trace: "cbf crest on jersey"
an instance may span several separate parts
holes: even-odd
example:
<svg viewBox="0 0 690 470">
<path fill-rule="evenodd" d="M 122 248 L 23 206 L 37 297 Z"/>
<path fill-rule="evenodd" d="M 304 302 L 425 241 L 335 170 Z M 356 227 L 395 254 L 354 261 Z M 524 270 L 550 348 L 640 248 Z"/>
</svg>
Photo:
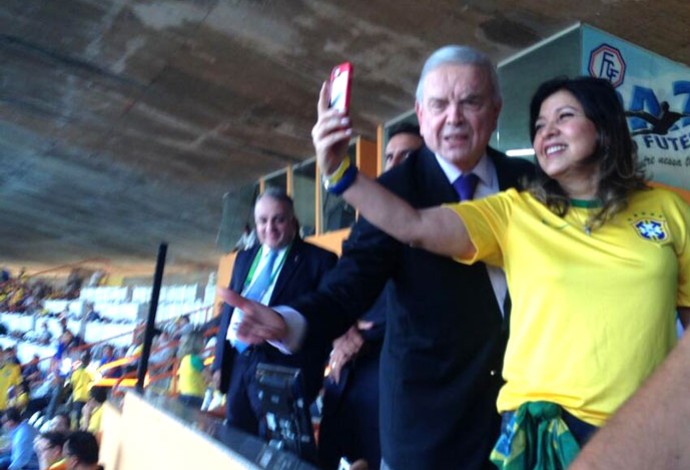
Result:
<svg viewBox="0 0 690 470">
<path fill-rule="evenodd" d="M 665 219 L 662 214 L 648 213 L 635 213 L 629 220 L 639 236 L 648 241 L 664 242 L 669 239 L 669 230 Z"/>
</svg>

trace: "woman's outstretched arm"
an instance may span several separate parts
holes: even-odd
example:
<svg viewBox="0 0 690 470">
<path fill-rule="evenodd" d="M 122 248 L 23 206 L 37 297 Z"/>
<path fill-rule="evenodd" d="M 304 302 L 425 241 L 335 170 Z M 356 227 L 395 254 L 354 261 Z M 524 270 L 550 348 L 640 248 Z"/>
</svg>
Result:
<svg viewBox="0 0 690 470">
<path fill-rule="evenodd" d="M 411 207 L 408 203 L 387 190 L 376 182 L 358 173 L 354 181 L 342 195 L 345 200 L 354 207 L 371 223 L 400 241 L 441 255 L 468 257 L 474 254 L 475 249 L 470 240 L 461 218 L 450 209 L 441 207 L 419 210 Z M 351 123 L 348 117 L 337 110 L 328 107 L 329 86 L 325 82 L 321 90 L 317 108 L 318 112 L 318 119 L 312 133 L 319 169 L 324 175 L 331 175 L 337 172 L 346 154 L 348 141 L 352 133 Z"/>
</svg>

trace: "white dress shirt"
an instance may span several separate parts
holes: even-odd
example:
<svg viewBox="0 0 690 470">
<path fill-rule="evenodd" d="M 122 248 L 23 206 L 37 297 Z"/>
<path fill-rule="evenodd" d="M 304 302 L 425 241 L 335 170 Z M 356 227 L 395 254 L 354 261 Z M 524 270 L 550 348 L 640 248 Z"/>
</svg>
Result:
<svg viewBox="0 0 690 470">
<path fill-rule="evenodd" d="M 282 267 L 288 250 L 289 245 L 279 250 L 273 265 L 271 283 L 265 291 L 261 299 L 258 300 L 261 304 L 268 305 L 275 287 L 276 282 L 279 276 L 279 271 Z M 251 282 L 243 287 L 242 292 L 242 296 L 248 292 L 252 285 L 259 277 L 259 275 L 266 267 L 270 251 L 269 247 L 262 245 L 258 254 L 260 258 L 252 275 Z M 243 312 L 235 307 L 232 313 L 230 324 L 227 333 L 226 338 L 230 343 L 234 345 L 237 339 L 237 329 L 242 318 Z"/>
<path fill-rule="evenodd" d="M 500 191 L 495 167 L 491 159 L 485 153 L 471 172 L 475 174 L 479 178 L 474 195 L 474 199 L 480 199 L 496 193 Z M 504 305 L 507 293 L 507 284 L 504 271 L 500 268 L 487 265 L 486 268 L 502 315 L 505 316 Z M 458 169 L 436 154 L 435 156 L 441 168 L 451 184 L 463 173 Z"/>
</svg>

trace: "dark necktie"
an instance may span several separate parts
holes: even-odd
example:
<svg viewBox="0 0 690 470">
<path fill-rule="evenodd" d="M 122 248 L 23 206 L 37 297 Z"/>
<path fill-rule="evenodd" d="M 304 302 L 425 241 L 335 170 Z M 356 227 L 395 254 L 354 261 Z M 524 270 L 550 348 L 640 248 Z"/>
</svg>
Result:
<svg viewBox="0 0 690 470">
<path fill-rule="evenodd" d="M 248 299 L 260 302 L 271 284 L 273 277 L 272 275 L 275 262 L 279 251 L 270 249 L 266 263 L 262 270 L 258 274 L 256 280 L 251 285 L 244 295 Z M 241 353 L 248 347 L 248 345 L 236 339 L 234 346 Z"/>
<path fill-rule="evenodd" d="M 452 184 L 458 195 L 461 201 L 470 200 L 473 198 L 474 192 L 479 179 L 477 175 L 473 173 L 468 173 L 460 176 L 455 180 Z"/>
</svg>

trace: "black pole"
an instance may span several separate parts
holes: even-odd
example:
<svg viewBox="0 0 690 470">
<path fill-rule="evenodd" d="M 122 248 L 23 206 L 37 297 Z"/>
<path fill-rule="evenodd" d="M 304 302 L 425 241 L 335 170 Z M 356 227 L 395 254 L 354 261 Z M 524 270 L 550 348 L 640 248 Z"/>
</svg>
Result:
<svg viewBox="0 0 690 470">
<path fill-rule="evenodd" d="M 168 244 L 164 242 L 160 244 L 159 249 L 151 296 L 149 312 L 146 325 L 142 352 L 139 363 L 137 374 L 136 392 L 143 395 L 145 378 L 148 367 L 148 363 L 155 327 L 155 322 L 163 273 Z"/>
</svg>

